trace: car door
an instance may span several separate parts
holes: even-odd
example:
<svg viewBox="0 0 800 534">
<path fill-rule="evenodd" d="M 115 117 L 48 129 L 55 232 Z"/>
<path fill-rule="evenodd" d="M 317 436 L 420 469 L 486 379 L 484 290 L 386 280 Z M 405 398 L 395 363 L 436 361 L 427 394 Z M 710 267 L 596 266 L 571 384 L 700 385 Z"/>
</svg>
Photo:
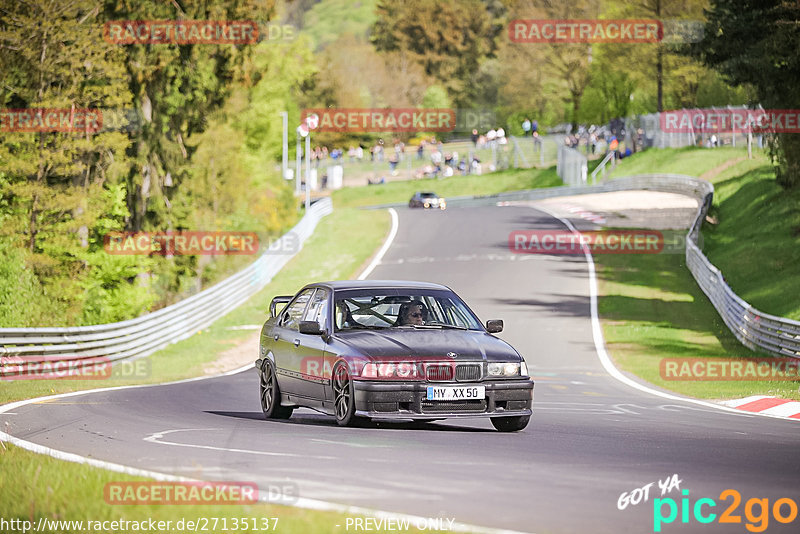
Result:
<svg viewBox="0 0 800 534">
<path fill-rule="evenodd" d="M 323 400 L 324 396 L 325 385 L 330 376 L 330 370 L 325 367 L 326 336 L 321 335 L 303 334 L 298 333 L 299 345 L 295 350 L 302 382 L 298 393 L 308 398 Z M 318 323 L 322 331 L 328 333 L 332 331 L 329 324 L 330 292 L 324 288 L 317 288 L 309 303 L 304 315 L 303 321 L 312 321 Z"/>
<path fill-rule="evenodd" d="M 302 389 L 299 373 L 300 364 L 298 361 L 297 350 L 300 344 L 299 323 L 302 319 L 315 288 L 309 288 L 299 293 L 286 307 L 281 313 L 273 332 L 276 368 L 280 379 L 280 386 L 282 393 L 299 395 Z"/>
</svg>

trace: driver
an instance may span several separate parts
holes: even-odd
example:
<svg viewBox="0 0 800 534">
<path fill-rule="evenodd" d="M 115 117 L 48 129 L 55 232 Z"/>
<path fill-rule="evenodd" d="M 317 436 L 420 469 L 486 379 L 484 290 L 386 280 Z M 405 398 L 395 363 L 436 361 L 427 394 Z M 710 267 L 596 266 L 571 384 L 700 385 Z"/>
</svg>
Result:
<svg viewBox="0 0 800 534">
<path fill-rule="evenodd" d="M 424 325 L 428 315 L 428 310 L 422 302 L 418 300 L 413 300 L 409 302 L 401 304 L 396 324 L 397 326 L 412 325 Z"/>
</svg>

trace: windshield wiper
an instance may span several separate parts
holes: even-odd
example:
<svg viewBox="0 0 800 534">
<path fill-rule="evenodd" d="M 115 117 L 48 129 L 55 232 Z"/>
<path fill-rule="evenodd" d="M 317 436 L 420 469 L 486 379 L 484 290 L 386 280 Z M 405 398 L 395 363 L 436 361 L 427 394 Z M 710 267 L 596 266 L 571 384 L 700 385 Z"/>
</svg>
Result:
<svg viewBox="0 0 800 534">
<path fill-rule="evenodd" d="M 434 327 L 451 329 L 466 330 L 468 329 L 465 327 L 454 325 L 444 323 L 440 323 L 431 323 L 424 325 L 411 325 L 417 327 L 423 326 L 423 328 L 428 327 Z"/>
</svg>

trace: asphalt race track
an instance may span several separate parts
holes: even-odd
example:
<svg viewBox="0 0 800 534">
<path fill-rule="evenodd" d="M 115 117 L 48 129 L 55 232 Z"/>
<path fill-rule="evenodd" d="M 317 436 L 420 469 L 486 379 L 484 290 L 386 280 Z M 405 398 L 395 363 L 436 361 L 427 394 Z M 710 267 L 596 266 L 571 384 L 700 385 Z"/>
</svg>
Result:
<svg viewBox="0 0 800 534">
<path fill-rule="evenodd" d="M 699 523 L 690 511 L 687 523 L 681 523 L 681 514 L 661 532 L 746 532 L 745 502 L 752 498 L 769 498 L 770 513 L 774 500 L 788 497 L 800 503 L 800 425 L 796 422 L 732 413 L 643 393 L 612 378 L 600 364 L 592 338 L 588 274 L 584 257 L 517 255 L 507 250 L 508 234 L 515 229 L 563 229 L 561 222 L 529 207 L 485 207 L 426 211 L 401 209 L 398 237 L 370 278 L 423 280 L 444 283 L 459 293 L 482 320 L 504 318 L 506 331 L 498 335 L 519 349 L 536 379 L 533 419 L 525 431 L 514 434 L 497 433 L 486 419 L 428 423 L 380 423 L 369 428 L 339 428 L 332 419 L 301 409 L 287 422 L 264 421 L 260 411 L 256 370 L 225 377 L 163 386 L 128 389 L 69 397 L 16 409 L 14 415 L 0 415 L 0 425 L 14 436 L 64 451 L 149 470 L 215 480 L 255 481 L 263 488 L 290 481 L 304 497 L 422 516 L 455 518 L 456 522 L 526 532 L 653 533 L 653 500 L 662 496 L 657 482 L 677 474 L 681 485 L 665 495 L 679 504 L 687 497 L 691 508 L 700 497 L 714 499 L 718 517 L 732 501 L 718 498 L 724 489 L 737 489 L 743 499 L 732 515 L 741 517 L 741 524 Z M 618 509 L 619 495 L 651 483 L 648 501 Z M 797 532 L 800 519 L 782 525 L 770 514 L 767 532 Z"/>
</svg>

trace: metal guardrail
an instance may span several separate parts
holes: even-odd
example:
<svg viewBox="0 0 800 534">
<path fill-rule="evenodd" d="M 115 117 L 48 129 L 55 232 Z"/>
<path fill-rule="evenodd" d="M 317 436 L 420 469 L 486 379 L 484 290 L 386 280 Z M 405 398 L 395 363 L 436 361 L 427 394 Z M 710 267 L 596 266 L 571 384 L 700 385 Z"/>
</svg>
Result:
<svg viewBox="0 0 800 534">
<path fill-rule="evenodd" d="M 59 362 L 59 369 L 79 368 L 99 361 L 110 362 L 148 355 L 165 346 L 189 337 L 239 306 L 264 287 L 297 252 L 278 254 L 268 250 L 246 268 L 209 288 L 165 308 L 125 321 L 99 325 L 75 327 L 0 328 L 0 376 L 8 377 L 19 373 L 22 365 L 41 364 Z M 292 230 L 300 245 L 311 236 L 318 222 L 333 209 L 330 199 L 324 199 L 313 204 L 303 218 Z"/>
<path fill-rule="evenodd" d="M 591 174 L 592 184 L 595 184 L 597 180 L 597 176 L 602 170 L 602 174 L 601 178 L 605 177 L 607 170 L 606 166 L 610 160 L 612 163 L 612 171 L 616 166 L 616 162 L 615 151 L 609 151 L 597 167 L 593 170 Z"/>
<path fill-rule="evenodd" d="M 577 150 L 560 144 L 558 148 L 557 171 L 558 175 L 565 184 L 573 186 L 585 185 L 587 181 L 588 162 L 586 157 Z"/>
</svg>

